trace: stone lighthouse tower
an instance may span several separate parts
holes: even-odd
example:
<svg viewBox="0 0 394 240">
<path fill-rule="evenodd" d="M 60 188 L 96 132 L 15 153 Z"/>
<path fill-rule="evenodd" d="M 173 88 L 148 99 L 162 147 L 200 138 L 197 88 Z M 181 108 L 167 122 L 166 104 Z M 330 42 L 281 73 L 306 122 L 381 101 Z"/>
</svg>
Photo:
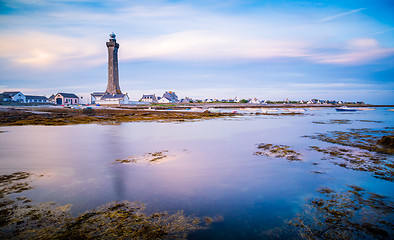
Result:
<svg viewBox="0 0 394 240">
<path fill-rule="evenodd" d="M 116 41 L 116 35 L 113 33 L 109 35 L 110 37 L 109 42 L 105 42 L 108 49 L 108 82 L 106 92 L 106 94 L 122 94 L 120 88 L 119 83 L 118 62 L 118 53 L 119 45 Z"/>
</svg>

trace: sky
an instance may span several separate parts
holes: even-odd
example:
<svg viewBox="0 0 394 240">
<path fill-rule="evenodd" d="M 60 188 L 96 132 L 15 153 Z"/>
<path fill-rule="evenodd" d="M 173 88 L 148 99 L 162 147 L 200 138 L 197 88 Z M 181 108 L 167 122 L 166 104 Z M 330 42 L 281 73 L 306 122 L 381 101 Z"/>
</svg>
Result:
<svg viewBox="0 0 394 240">
<path fill-rule="evenodd" d="M 243 0 L 146 0 L 138 1 L 114 0 L 110 1 L 74 0 L 0 0 L 0 91 L 20 91 L 26 95 L 50 95 L 59 92 L 68 92 L 83 96 L 86 101 L 91 93 L 105 91 L 107 83 L 107 43 L 110 33 L 115 32 L 119 45 L 119 66 L 120 86 L 123 93 L 127 92 L 131 100 L 139 100 L 143 94 L 155 94 L 160 96 L 166 91 L 175 91 L 179 98 L 190 97 L 194 99 L 217 98 L 253 98 L 275 100 L 308 100 L 314 98 L 331 100 L 358 101 L 375 104 L 394 104 L 394 0 L 329 0 L 325 1 Z"/>
</svg>

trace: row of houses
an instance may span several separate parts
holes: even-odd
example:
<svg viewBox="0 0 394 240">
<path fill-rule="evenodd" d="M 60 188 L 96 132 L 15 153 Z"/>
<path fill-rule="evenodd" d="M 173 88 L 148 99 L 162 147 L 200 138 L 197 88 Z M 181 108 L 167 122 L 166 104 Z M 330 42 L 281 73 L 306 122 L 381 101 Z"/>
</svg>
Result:
<svg viewBox="0 0 394 240">
<path fill-rule="evenodd" d="M 261 104 L 276 104 L 283 103 L 314 104 L 343 104 L 343 101 L 329 100 L 325 100 L 313 99 L 306 101 L 301 100 L 299 101 L 291 101 L 288 99 L 281 101 L 260 100 L 256 98 L 243 99 L 239 99 L 238 97 L 227 99 L 218 99 L 214 98 L 202 99 L 194 99 L 187 97 L 179 100 L 174 91 L 169 91 L 164 93 L 162 97 L 157 96 L 154 94 L 147 95 L 143 95 L 139 101 L 149 103 L 238 103 Z M 363 104 L 363 102 L 350 102 L 352 103 Z"/>
<path fill-rule="evenodd" d="M 66 105 L 71 104 L 79 104 L 80 101 L 78 96 L 72 93 L 61 93 L 53 94 L 48 98 L 45 96 L 26 95 L 19 91 L 15 91 L 13 92 L 3 92 L 0 96 L 0 102 L 15 103 L 26 103 L 49 104 Z"/>
<path fill-rule="evenodd" d="M 141 99 L 140 100 L 141 102 L 152 103 L 178 103 L 183 101 L 184 100 L 179 100 L 177 95 L 172 91 L 168 91 L 164 93 L 162 97 L 156 96 L 155 94 L 147 95 L 143 95 Z"/>
<path fill-rule="evenodd" d="M 356 102 L 348 102 L 332 100 L 322 100 L 316 99 L 312 99 L 308 101 L 305 103 L 310 104 L 365 104 L 365 103 L 360 101 Z"/>
<path fill-rule="evenodd" d="M 215 102 L 230 103 L 243 103 L 258 104 L 281 103 L 317 104 L 341 104 L 345 103 L 360 104 L 365 104 L 362 102 L 347 102 L 331 100 L 326 100 L 312 99 L 308 101 L 290 101 L 287 99 L 283 101 L 278 101 L 260 100 L 256 98 L 247 99 L 240 99 L 237 97 L 229 99 L 194 99 L 187 97 L 180 99 L 178 97 L 173 91 L 166 91 L 161 98 L 155 94 L 147 95 L 143 95 L 139 101 L 149 103 L 211 103 Z M 19 103 L 55 104 L 60 105 L 75 105 L 80 104 L 80 100 L 78 96 L 72 93 L 62 93 L 52 94 L 49 98 L 42 96 L 26 95 L 19 91 L 12 92 L 3 92 L 0 96 L 0 102 Z M 118 94 L 94 93 L 90 95 L 92 104 L 129 104 L 129 99 L 128 94 Z"/>
<path fill-rule="evenodd" d="M 213 102 L 240 102 L 240 101 L 237 97 L 233 99 L 225 99 L 221 100 L 215 99 L 204 99 L 206 100 L 197 99 L 193 100 L 192 98 L 188 97 L 182 98 L 184 99 L 179 99 L 175 92 L 171 91 L 166 91 L 163 95 L 162 97 L 158 96 L 154 95 L 156 94 L 145 95 L 145 93 L 139 101 L 141 102 L 152 103 L 199 103 L 204 102 L 208 103 Z"/>
<path fill-rule="evenodd" d="M 246 100 L 244 99 L 239 99 L 238 97 L 227 99 L 220 99 L 222 100 L 210 98 L 208 99 L 193 99 L 189 97 L 186 97 L 182 99 L 178 99 L 178 96 L 173 91 L 169 91 L 164 93 L 162 97 L 157 96 L 154 94 L 147 95 L 143 95 L 141 99 L 139 101 L 143 102 L 152 103 L 212 103 L 216 102 L 229 103 L 245 103 L 258 104 L 262 104 L 266 103 L 267 100 L 263 100 L 261 101 L 256 98 Z"/>
</svg>

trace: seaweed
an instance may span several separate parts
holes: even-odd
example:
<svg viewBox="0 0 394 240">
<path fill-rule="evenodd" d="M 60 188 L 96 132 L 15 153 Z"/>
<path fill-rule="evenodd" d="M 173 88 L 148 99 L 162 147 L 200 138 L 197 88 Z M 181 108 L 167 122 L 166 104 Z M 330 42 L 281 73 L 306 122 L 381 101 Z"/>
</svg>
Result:
<svg viewBox="0 0 394 240">
<path fill-rule="evenodd" d="M 341 119 L 332 119 L 328 121 L 313 121 L 313 123 L 318 124 L 351 124 L 352 121 L 351 120 Z"/>
<path fill-rule="evenodd" d="M 309 136 L 303 136 L 313 139 L 317 139 L 321 141 L 338 144 L 345 146 L 348 146 L 370 151 L 387 154 L 394 154 L 394 149 L 386 146 L 379 145 L 378 142 L 383 136 L 390 136 L 394 135 L 394 131 L 390 128 L 386 128 L 383 130 L 370 129 L 366 128 L 360 129 L 350 129 L 350 131 L 332 131 L 325 133 L 319 133 Z"/>
<path fill-rule="evenodd" d="M 291 149 L 290 150 L 290 146 L 284 145 L 277 145 L 261 143 L 258 146 L 259 151 L 254 152 L 254 155 L 262 155 L 271 157 L 276 158 L 285 158 L 290 161 L 301 161 L 301 154 Z"/>
<path fill-rule="evenodd" d="M 317 174 L 327 174 L 325 172 L 319 171 L 311 171 L 312 173 Z"/>
<path fill-rule="evenodd" d="M 222 222 L 224 221 L 224 217 L 221 215 L 217 215 L 213 217 L 211 217 L 207 216 L 202 219 L 206 222 L 205 223 L 209 225 L 210 224 L 217 222 Z"/>
<path fill-rule="evenodd" d="M 99 123 L 109 124 L 119 124 L 124 122 L 147 121 L 152 121 L 179 122 L 201 120 L 216 118 L 236 116 L 240 114 L 228 113 L 193 112 L 158 111 L 142 110 L 120 109 L 79 109 L 57 108 L 37 108 L 36 113 L 24 110 L 25 109 L 9 109 L 6 111 L 0 111 L 0 126 L 42 125 L 54 126 L 59 125 L 84 124 Z M 45 111 L 45 114 L 39 114 L 40 111 Z"/>
<path fill-rule="evenodd" d="M 361 122 L 376 123 L 383 123 L 383 121 L 375 120 L 355 120 Z"/>
<path fill-rule="evenodd" d="M 385 147 L 390 149 L 394 149 L 394 136 L 384 136 L 379 140 L 377 141 L 377 145 L 378 144 Z"/>
<path fill-rule="evenodd" d="M 393 222 L 394 218 L 394 205 L 390 198 L 379 194 L 366 192 L 363 188 L 354 185 L 350 185 L 348 190 L 343 192 L 338 192 L 325 186 L 316 191 L 323 196 L 308 201 L 302 212 L 288 222 L 288 229 L 293 230 L 296 234 L 293 239 L 356 239 L 393 239 L 394 235 L 394 226 Z"/>
<path fill-rule="evenodd" d="M 186 239 L 189 232 L 206 228 L 200 222 L 199 218 L 191 216 L 186 216 L 181 210 L 175 213 L 163 212 L 156 212 L 150 215 L 143 214 L 144 204 L 136 202 L 123 201 L 121 202 L 110 202 L 92 210 L 80 214 L 76 216 L 71 216 L 71 204 L 63 205 L 63 206 L 50 202 L 35 204 L 29 199 L 21 196 L 17 197 L 12 195 L 31 189 L 28 183 L 21 185 L 17 184 L 27 180 L 33 175 L 27 172 L 18 172 L 13 174 L 0 176 L 1 189 L 0 202 L 0 239 L 115 239 Z"/>
<path fill-rule="evenodd" d="M 310 149 L 320 152 L 327 156 L 321 159 L 329 159 L 335 164 L 341 167 L 358 171 L 363 171 L 371 173 L 374 177 L 389 181 L 394 181 L 394 168 L 393 159 L 388 157 L 384 154 L 377 153 L 366 151 L 361 151 L 353 149 L 347 148 L 334 147 L 322 148 L 315 146 L 310 146 Z"/>
<path fill-rule="evenodd" d="M 160 152 L 148 153 L 148 155 L 149 155 L 153 158 L 148 159 L 148 162 L 156 162 L 167 157 L 168 156 L 164 155 L 165 152 L 169 152 L 166 150 L 164 150 Z"/>
<path fill-rule="evenodd" d="M 198 218 L 184 215 L 181 210 L 171 214 L 167 212 L 157 212 L 150 215 L 143 214 L 144 205 L 137 202 L 121 201 L 123 202 L 111 202 L 97 208 L 78 215 L 73 217 L 70 212 L 71 205 L 60 206 L 52 202 L 38 204 L 23 208 L 19 208 L 12 216 L 12 222 L 0 229 L 0 236 L 9 239 L 111 239 L 115 238 L 122 239 L 186 239 L 189 232 L 205 228 L 200 223 Z"/>
<path fill-rule="evenodd" d="M 261 112 L 263 113 L 257 112 L 255 113 L 254 114 L 254 115 L 258 115 L 271 116 L 303 116 L 307 114 L 300 112 L 289 112 L 277 113 Z"/>
<path fill-rule="evenodd" d="M 164 150 L 160 151 L 151 153 L 147 153 L 139 156 L 131 156 L 124 159 L 116 159 L 114 163 L 126 163 L 124 164 L 133 163 L 145 162 L 150 163 L 157 163 L 166 158 L 167 158 L 167 155 L 164 153 L 168 153 L 168 150 Z"/>
</svg>

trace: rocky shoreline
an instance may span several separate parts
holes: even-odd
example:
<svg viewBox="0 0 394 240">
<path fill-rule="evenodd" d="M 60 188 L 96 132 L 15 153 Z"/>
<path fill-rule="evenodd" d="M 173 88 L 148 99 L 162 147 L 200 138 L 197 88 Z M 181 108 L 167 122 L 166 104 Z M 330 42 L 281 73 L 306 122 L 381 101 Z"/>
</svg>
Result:
<svg viewBox="0 0 394 240">
<path fill-rule="evenodd" d="M 291 111 L 274 113 L 265 111 L 251 113 L 242 113 L 234 111 L 221 112 L 215 109 L 244 110 L 276 108 L 277 109 L 304 108 L 316 108 L 339 107 L 327 104 L 276 104 L 264 105 L 242 104 L 165 104 L 154 105 L 145 104 L 143 105 L 102 106 L 55 106 L 51 105 L 31 106 L 0 106 L 0 126 L 42 125 L 61 125 L 84 124 L 96 123 L 103 124 L 119 124 L 123 122 L 148 121 L 156 121 L 160 122 L 175 121 L 188 121 L 227 117 L 240 116 L 250 114 L 261 115 L 284 116 L 304 115 L 304 113 Z M 364 106 L 373 107 L 383 107 L 383 105 L 355 105 L 354 107 L 360 107 Z M 384 105 L 384 107 L 389 107 L 392 105 Z"/>
<path fill-rule="evenodd" d="M 208 111 L 197 112 L 185 111 L 157 111 L 149 110 L 129 109 L 107 108 L 99 108 L 95 109 L 89 108 L 79 109 L 52 107 L 9 107 L 5 108 L 0 108 L 0 126 L 42 125 L 60 125 L 83 124 L 95 123 L 104 124 L 119 124 L 123 122 L 146 121 L 161 121 L 165 122 L 170 121 L 188 121 L 204 119 L 209 119 L 223 117 L 228 117 L 238 115 L 235 113 L 212 113 Z"/>
</svg>

